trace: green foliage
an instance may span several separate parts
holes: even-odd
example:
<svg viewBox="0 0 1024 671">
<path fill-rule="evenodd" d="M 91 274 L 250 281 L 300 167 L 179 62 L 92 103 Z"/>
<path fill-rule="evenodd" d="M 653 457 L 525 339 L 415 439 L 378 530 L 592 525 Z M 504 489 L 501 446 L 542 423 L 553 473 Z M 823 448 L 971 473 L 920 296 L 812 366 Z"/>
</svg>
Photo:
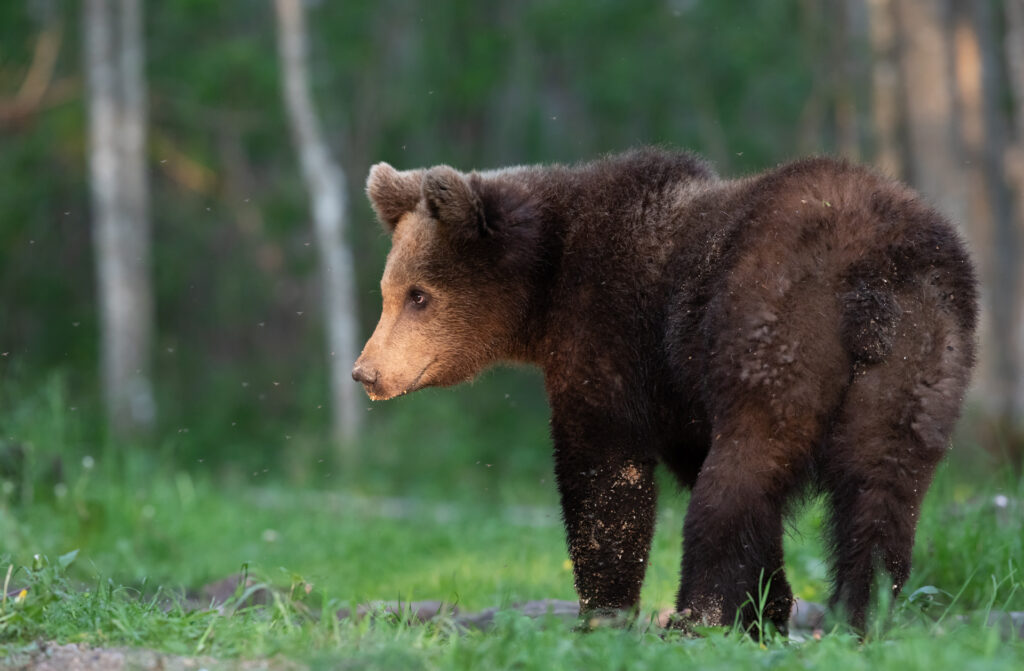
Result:
<svg viewBox="0 0 1024 671">
<path fill-rule="evenodd" d="M 332 147 L 347 169 L 363 331 L 367 335 L 380 310 L 377 284 L 387 243 L 360 193 L 369 164 L 382 159 L 403 167 L 446 162 L 467 168 L 540 161 L 574 161 L 644 143 L 668 143 L 707 152 L 727 171 L 761 168 L 792 154 L 798 142 L 797 119 L 812 82 L 810 43 L 802 38 L 776 40 L 804 20 L 796 0 L 775 3 L 701 2 L 412 2 L 389 0 L 377 3 L 314 3 L 309 6 L 315 91 Z M 208 463 L 282 466 L 281 437 L 301 433 L 317 437 L 309 451 L 326 458 L 326 387 L 315 256 L 306 200 L 282 106 L 271 2 L 170 0 L 146 6 L 146 70 L 150 103 L 150 159 L 157 326 L 155 379 L 160 410 L 159 438 L 182 464 Z M 78 399 L 95 395 L 97 331 L 86 175 L 84 89 L 77 3 L 55 2 L 49 20 L 29 2 L 0 5 L 0 96 L 14 96 L 31 60 L 36 37 L 48 26 L 64 26 L 56 79 L 70 84 L 74 93 L 60 105 L 41 108 L 17 126 L 0 128 L 0 323 L 0 375 L 30 382 L 61 369 Z M 475 409 L 490 418 L 506 407 L 505 394 L 520 398 L 539 393 L 532 377 L 503 374 L 481 384 Z M 375 408 L 368 416 L 370 441 L 396 434 L 385 422 L 414 422 Z M 543 404 L 530 403 L 516 411 L 521 422 L 543 427 Z M 502 434 L 483 432 L 472 439 L 493 446 Z"/>
</svg>

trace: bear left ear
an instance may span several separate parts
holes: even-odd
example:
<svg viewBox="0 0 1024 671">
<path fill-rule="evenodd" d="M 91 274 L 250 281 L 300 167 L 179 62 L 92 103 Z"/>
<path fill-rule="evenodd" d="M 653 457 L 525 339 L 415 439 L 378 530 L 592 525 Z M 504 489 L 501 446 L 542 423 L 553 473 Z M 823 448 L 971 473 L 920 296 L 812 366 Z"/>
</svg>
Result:
<svg viewBox="0 0 1024 671">
<path fill-rule="evenodd" d="M 396 171 L 389 163 L 382 162 L 372 166 L 367 179 L 366 191 L 372 206 L 378 218 L 391 234 L 400 218 L 415 209 L 420 199 L 421 193 L 422 170 Z"/>
<path fill-rule="evenodd" d="M 425 174 L 422 183 L 422 195 L 430 215 L 451 231 L 468 238 L 489 235 L 482 201 L 467 179 L 460 173 L 451 167 L 443 165 L 429 169 Z"/>
</svg>

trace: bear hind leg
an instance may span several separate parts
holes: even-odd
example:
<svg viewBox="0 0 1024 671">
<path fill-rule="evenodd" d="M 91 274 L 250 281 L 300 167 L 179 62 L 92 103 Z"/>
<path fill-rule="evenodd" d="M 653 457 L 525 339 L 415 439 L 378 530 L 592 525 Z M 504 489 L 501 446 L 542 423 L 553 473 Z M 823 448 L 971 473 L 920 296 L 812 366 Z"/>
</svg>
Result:
<svg viewBox="0 0 1024 671">
<path fill-rule="evenodd" d="M 757 635 L 756 624 L 768 620 L 784 631 L 789 619 L 793 597 L 783 569 L 783 520 L 791 500 L 800 493 L 812 473 L 816 449 L 825 438 L 829 420 L 841 405 L 843 386 L 838 383 L 849 364 L 837 333 L 821 333 L 820 322 L 839 319 L 834 305 L 813 293 L 792 294 L 785 305 L 762 300 L 749 292 L 727 294 L 728 300 L 739 302 L 719 305 L 707 330 L 723 335 L 714 342 L 705 385 L 706 408 L 711 420 L 711 447 L 695 481 L 684 525 L 684 556 L 677 608 L 683 617 L 702 624 L 731 626 L 737 618 L 745 629 Z"/>
<path fill-rule="evenodd" d="M 916 525 L 922 500 L 937 466 L 946 451 L 967 384 L 972 357 L 972 341 L 934 311 L 930 316 L 921 306 L 910 306 L 903 316 L 908 324 L 933 324 L 933 329 L 909 330 L 896 340 L 893 352 L 885 361 L 872 365 L 858 364 L 830 436 L 819 456 L 818 471 L 831 508 L 829 532 L 833 553 L 833 593 L 830 603 L 832 610 L 860 632 L 864 631 L 873 602 L 879 598 L 876 587 L 881 583 L 897 596 L 909 576 Z"/>
<path fill-rule="evenodd" d="M 781 631 L 785 631 L 793 601 L 792 591 L 783 568 L 782 511 L 770 497 L 752 497 L 749 491 L 739 494 L 741 498 L 717 507 L 708 491 L 713 485 L 702 487 L 699 481 L 694 490 L 684 526 L 684 550 L 681 581 L 676 606 L 683 628 L 690 623 L 708 626 L 730 626 L 737 621 L 746 630 L 757 635 L 756 626 L 760 621 L 770 621 Z M 741 509 L 735 504 L 742 500 L 746 505 Z"/>
<path fill-rule="evenodd" d="M 831 512 L 829 523 L 830 542 L 833 548 L 833 591 L 829 602 L 830 612 L 845 620 L 857 632 L 865 632 L 870 608 L 881 596 L 878 587 L 889 587 L 891 598 L 898 594 L 909 576 L 916 518 L 923 492 L 888 483 L 873 482 L 847 477 L 842 483 L 831 487 L 829 493 Z"/>
<path fill-rule="evenodd" d="M 676 607 L 683 622 L 717 626 L 730 626 L 737 621 L 747 631 L 759 636 L 758 624 L 771 621 L 779 631 L 785 631 L 794 599 L 783 568 L 783 521 L 789 500 L 801 489 L 811 457 L 811 441 L 793 435 L 789 440 L 772 437 L 770 415 L 751 410 L 742 421 L 722 422 L 716 428 L 711 451 L 702 468 L 692 492 L 684 526 L 684 549 L 681 581 Z"/>
</svg>

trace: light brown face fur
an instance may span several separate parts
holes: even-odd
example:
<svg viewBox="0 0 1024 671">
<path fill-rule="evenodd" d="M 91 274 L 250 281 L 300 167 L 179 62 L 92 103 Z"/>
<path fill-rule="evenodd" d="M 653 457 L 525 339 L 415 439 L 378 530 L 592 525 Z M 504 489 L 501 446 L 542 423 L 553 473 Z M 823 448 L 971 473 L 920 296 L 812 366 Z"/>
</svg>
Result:
<svg viewBox="0 0 1024 671">
<path fill-rule="evenodd" d="M 355 365 L 352 377 L 361 382 L 372 400 L 386 400 L 429 386 L 449 386 L 468 380 L 499 355 L 494 345 L 501 339 L 487 336 L 502 328 L 494 310 L 480 304 L 484 297 L 476 291 L 461 289 L 455 292 L 437 277 L 438 255 L 445 256 L 444 246 L 438 235 L 438 223 L 419 209 L 401 216 L 396 225 L 381 284 L 383 303 L 382 313 L 376 328 Z"/>
<path fill-rule="evenodd" d="M 381 283 L 383 307 L 379 323 L 355 365 L 352 378 L 362 383 L 371 399 L 384 400 L 429 386 L 447 386 L 467 381 L 491 363 L 507 359 L 522 348 L 517 338 L 525 319 L 528 284 L 508 279 L 523 277 L 523 270 L 509 260 L 520 258 L 509 252 L 528 246 L 515 235 L 529 229 L 507 214 L 521 212 L 522 198 L 512 198 L 496 208 L 478 175 L 467 176 L 445 165 L 423 170 L 398 171 L 383 162 L 372 167 L 367 182 L 367 194 L 380 221 L 393 238 Z M 498 194 L 507 199 L 512 192 L 506 188 Z"/>
<path fill-rule="evenodd" d="M 427 226 L 409 212 L 402 217 L 396 226 L 381 285 L 383 303 L 382 314 L 375 330 L 355 365 L 355 371 L 363 371 L 365 376 L 362 380 L 354 371 L 354 375 L 363 385 L 372 400 L 384 400 L 413 391 L 429 384 L 430 376 L 437 372 L 429 370 L 436 362 L 436 353 L 426 344 L 430 342 L 431 326 L 439 307 L 436 288 L 427 286 L 417 275 L 415 260 L 423 255 L 430 243 L 427 237 Z"/>
</svg>

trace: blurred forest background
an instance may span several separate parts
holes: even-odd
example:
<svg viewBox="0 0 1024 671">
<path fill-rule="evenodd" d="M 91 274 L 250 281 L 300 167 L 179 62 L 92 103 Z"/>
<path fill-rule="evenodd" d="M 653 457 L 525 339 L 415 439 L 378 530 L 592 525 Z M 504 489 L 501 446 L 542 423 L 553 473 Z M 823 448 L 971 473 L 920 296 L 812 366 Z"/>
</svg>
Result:
<svg viewBox="0 0 1024 671">
<path fill-rule="evenodd" d="M 39 394 L 75 420 L 76 448 L 87 454 L 106 442 L 155 450 L 184 467 L 221 473 L 282 472 L 302 483 L 317 477 L 416 479 L 419 467 L 449 458 L 466 462 L 451 478 L 466 483 L 485 465 L 513 480 L 549 474 L 545 399 L 538 374 L 528 371 L 494 371 L 470 390 L 427 392 L 372 408 L 347 373 L 381 306 L 377 285 L 389 241 L 375 222 L 361 190 L 370 165 L 383 159 L 402 169 L 445 162 L 465 170 L 535 162 L 573 162 L 643 144 L 664 144 L 698 150 L 726 176 L 744 175 L 808 153 L 843 155 L 908 181 L 960 225 L 980 264 L 985 306 L 981 358 L 961 443 L 974 460 L 1021 465 L 1024 378 L 1024 2 L 1017 0 L 648 0 L 352 1 L 312 0 L 9 0 L 0 8 L 0 414 Z M 3 435 L 0 450 L 25 449 L 17 436 Z"/>
</svg>

